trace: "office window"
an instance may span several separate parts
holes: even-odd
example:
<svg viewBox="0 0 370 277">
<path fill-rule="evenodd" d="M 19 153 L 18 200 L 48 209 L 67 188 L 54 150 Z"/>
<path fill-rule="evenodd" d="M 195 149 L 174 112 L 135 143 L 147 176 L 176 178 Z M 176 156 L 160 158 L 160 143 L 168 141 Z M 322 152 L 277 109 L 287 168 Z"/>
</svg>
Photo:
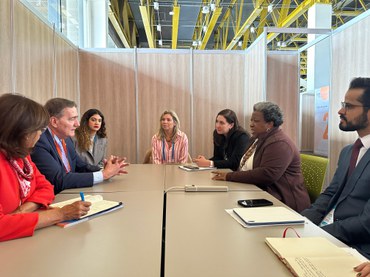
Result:
<svg viewBox="0 0 370 277">
<path fill-rule="evenodd" d="M 82 31 L 81 33 L 80 29 L 80 25 L 81 27 L 80 21 L 81 7 L 80 9 L 81 1 L 71 0 L 23 0 L 23 2 L 29 7 L 42 19 L 50 24 L 55 24 L 55 28 L 76 45 L 80 45 Z"/>
</svg>

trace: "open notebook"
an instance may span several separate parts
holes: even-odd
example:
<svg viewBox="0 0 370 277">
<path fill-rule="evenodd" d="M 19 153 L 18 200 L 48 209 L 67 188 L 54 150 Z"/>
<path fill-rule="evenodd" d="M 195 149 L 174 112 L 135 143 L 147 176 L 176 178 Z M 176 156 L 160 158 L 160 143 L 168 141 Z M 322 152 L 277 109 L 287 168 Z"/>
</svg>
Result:
<svg viewBox="0 0 370 277">
<path fill-rule="evenodd" d="M 355 251 L 350 252 L 345 248 L 341 248 L 335 245 L 325 238 L 321 237 L 306 237 L 304 238 L 266 238 L 265 242 L 271 249 L 288 268 L 292 272 L 294 276 L 305 277 L 339 277 L 352 277 L 356 276 L 356 272 L 353 271 L 353 268 L 363 262 L 365 258 Z"/>
<path fill-rule="evenodd" d="M 271 207 L 267 207 L 245 208 L 234 208 L 233 211 L 247 226 L 259 226 L 282 225 L 290 225 L 305 224 L 305 218 L 297 213 L 284 207 L 279 207 L 273 206 Z"/>
<path fill-rule="evenodd" d="M 108 213 L 123 207 L 123 203 L 121 202 L 105 200 L 103 198 L 101 195 L 85 195 L 85 201 L 91 202 L 92 204 L 88 213 L 78 219 L 66 221 L 56 224 L 59 226 L 65 228 L 88 220 L 95 217 Z M 77 201 L 81 200 L 80 197 L 68 200 L 56 203 L 50 205 L 50 207 L 57 207 L 61 208 L 66 205 L 71 204 Z"/>
</svg>

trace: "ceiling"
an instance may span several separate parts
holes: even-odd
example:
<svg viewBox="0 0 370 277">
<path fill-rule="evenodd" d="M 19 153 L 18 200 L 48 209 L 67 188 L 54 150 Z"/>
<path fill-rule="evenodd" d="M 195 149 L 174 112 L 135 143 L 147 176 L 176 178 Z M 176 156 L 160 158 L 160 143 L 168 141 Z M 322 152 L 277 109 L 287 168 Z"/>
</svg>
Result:
<svg viewBox="0 0 370 277">
<path fill-rule="evenodd" d="M 316 3 L 332 4 L 332 29 L 336 28 L 370 8 L 370 0 L 307 0 L 303 1 L 285 0 L 256 0 L 252 1 L 244 0 L 176 0 L 172 1 L 162 0 L 110 0 L 110 34 L 117 45 L 124 47 L 182 49 L 186 48 L 203 49 L 246 49 L 263 31 L 263 27 L 307 28 L 307 10 Z M 307 42 L 307 34 L 282 34 L 275 37 L 269 37 L 269 49 L 288 50 L 297 49 Z"/>
</svg>

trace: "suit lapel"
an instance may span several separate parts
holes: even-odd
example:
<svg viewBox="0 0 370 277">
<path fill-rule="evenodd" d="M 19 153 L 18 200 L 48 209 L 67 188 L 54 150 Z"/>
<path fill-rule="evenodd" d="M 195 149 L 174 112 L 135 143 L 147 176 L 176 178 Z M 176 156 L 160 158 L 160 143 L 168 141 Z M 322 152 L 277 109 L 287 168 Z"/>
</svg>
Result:
<svg viewBox="0 0 370 277">
<path fill-rule="evenodd" d="M 54 152 L 54 157 L 55 155 L 58 159 L 61 165 L 63 166 L 63 162 L 59 155 L 55 145 L 54 139 L 53 139 L 52 135 L 48 129 L 45 131 L 45 135 L 51 146 L 52 151 Z"/>
<path fill-rule="evenodd" d="M 349 195 L 355 187 L 357 183 L 358 179 L 359 180 L 370 161 L 370 151 L 367 151 L 363 157 L 361 159 L 353 171 L 352 175 L 349 177 L 338 200 L 338 203 L 347 197 L 348 193 Z M 348 160 L 346 159 L 347 170 L 345 171 L 347 175 L 349 164 L 350 157 L 349 159 L 348 157 L 351 155 L 347 155 Z M 351 153 L 351 152 L 352 151 L 348 152 Z"/>
</svg>

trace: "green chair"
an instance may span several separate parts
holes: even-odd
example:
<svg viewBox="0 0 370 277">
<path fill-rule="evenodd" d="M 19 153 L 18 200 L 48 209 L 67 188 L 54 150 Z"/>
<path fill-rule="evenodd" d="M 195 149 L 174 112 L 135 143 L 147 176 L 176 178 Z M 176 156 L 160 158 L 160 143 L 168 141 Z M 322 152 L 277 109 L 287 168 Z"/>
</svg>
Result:
<svg viewBox="0 0 370 277">
<path fill-rule="evenodd" d="M 304 179 L 304 182 L 309 194 L 311 202 L 313 203 L 321 193 L 324 184 L 328 161 L 330 161 L 326 158 L 310 155 L 304 154 L 300 154 L 301 160 L 301 166 Z"/>
</svg>

